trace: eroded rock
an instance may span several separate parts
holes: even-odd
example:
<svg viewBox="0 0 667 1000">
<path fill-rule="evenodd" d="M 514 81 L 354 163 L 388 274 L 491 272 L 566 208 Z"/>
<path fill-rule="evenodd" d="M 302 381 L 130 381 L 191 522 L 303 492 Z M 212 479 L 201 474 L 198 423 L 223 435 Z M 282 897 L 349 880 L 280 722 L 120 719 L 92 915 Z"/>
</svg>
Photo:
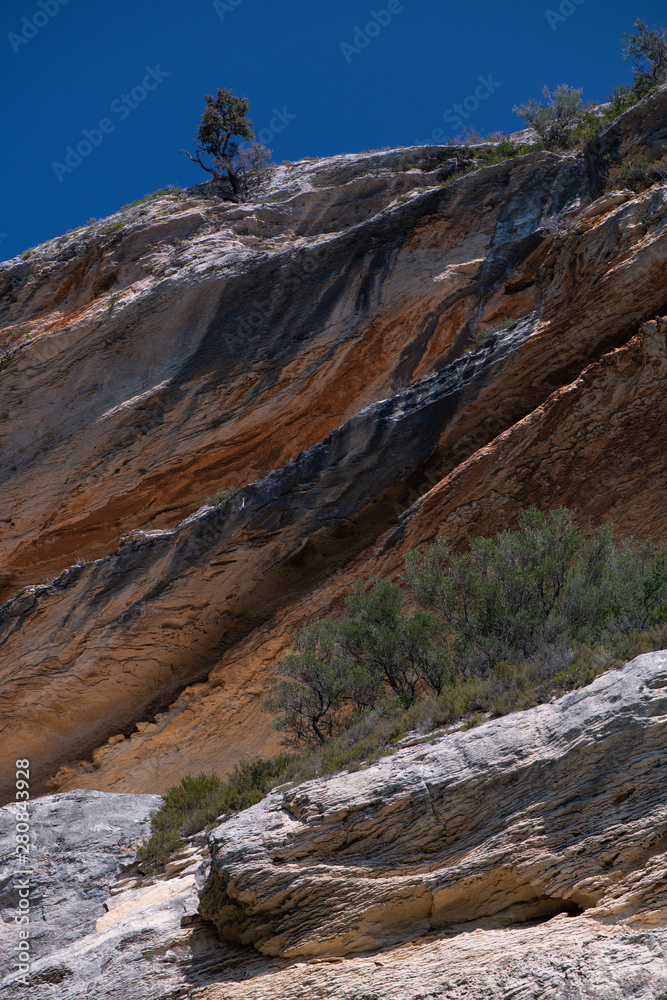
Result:
<svg viewBox="0 0 667 1000">
<path fill-rule="evenodd" d="M 275 791 L 260 804 L 223 823 L 211 833 L 212 868 L 202 896 L 200 913 L 215 924 L 223 939 L 253 946 L 265 954 L 287 957 L 342 955 L 401 944 L 434 931 L 503 927 L 585 912 L 587 927 L 611 923 L 643 929 L 664 923 L 667 901 L 664 877 L 667 848 L 667 790 L 664 748 L 667 737 L 667 652 L 644 655 L 554 702 L 406 749 L 356 773 L 311 781 L 291 790 Z"/>
</svg>

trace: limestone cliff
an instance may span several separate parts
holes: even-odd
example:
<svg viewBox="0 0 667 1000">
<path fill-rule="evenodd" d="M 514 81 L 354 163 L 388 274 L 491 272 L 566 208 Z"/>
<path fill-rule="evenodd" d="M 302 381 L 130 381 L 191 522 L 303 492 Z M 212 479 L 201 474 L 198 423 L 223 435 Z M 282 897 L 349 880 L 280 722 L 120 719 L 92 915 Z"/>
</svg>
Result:
<svg viewBox="0 0 667 1000">
<path fill-rule="evenodd" d="M 214 828 L 206 844 L 201 836 L 159 877 L 143 878 L 131 862 L 155 797 L 83 791 L 60 793 L 35 803 L 32 894 L 33 962 L 28 990 L 55 1000 L 122 998 L 126 1000 L 266 1000 L 317 997 L 341 1000 L 421 1000 L 425 998 L 529 1000 L 661 1000 L 667 991 L 667 891 L 664 880 L 667 857 L 667 651 L 644 655 L 557 701 L 462 732 L 432 736 L 364 770 L 274 790 L 263 802 Z M 5 862 L 0 890 L 4 978 L 0 995 L 11 1000 L 26 996 L 26 987 L 13 980 L 11 952 L 17 899 L 17 869 Z M 11 850 L 12 808 L 0 809 L 0 850 L 5 858 Z"/>
<path fill-rule="evenodd" d="M 396 572 L 407 552 L 444 529 L 460 545 L 468 532 L 510 526 L 524 506 L 568 503 L 589 527 L 607 521 L 638 536 L 664 537 L 666 187 L 658 184 L 638 195 L 613 183 L 620 158 L 657 150 L 667 139 L 665 88 L 626 113 L 582 153 L 535 153 L 466 172 L 470 150 L 453 147 L 421 147 L 280 166 L 257 203 L 239 206 L 217 201 L 204 186 L 146 201 L 7 263 L 0 274 L 0 316 L 6 344 L 0 371 L 2 530 L 0 536 L 6 603 L 0 610 L 0 746 L 4 760 L 30 756 L 40 791 L 49 788 L 160 792 L 194 768 L 225 772 L 241 757 L 276 750 L 277 738 L 258 703 L 293 628 L 335 607 L 358 573 Z M 204 498 L 226 485 L 238 491 L 225 507 L 202 506 Z M 496 330 L 481 347 L 464 353 L 484 330 Z"/>
</svg>

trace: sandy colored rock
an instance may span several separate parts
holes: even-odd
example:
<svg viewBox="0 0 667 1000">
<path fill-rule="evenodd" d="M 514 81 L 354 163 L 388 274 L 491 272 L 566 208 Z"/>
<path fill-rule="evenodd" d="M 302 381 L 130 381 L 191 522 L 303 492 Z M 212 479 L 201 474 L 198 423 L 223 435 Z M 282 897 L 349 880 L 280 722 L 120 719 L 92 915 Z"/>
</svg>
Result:
<svg viewBox="0 0 667 1000">
<path fill-rule="evenodd" d="M 264 802 L 226 821 L 211 834 L 212 867 L 199 910 L 215 923 L 222 939 L 253 945 L 263 953 L 288 957 L 340 955 L 392 945 L 448 927 L 505 926 L 567 913 L 646 926 L 661 925 L 667 916 L 664 870 L 667 851 L 667 800 L 662 749 L 667 738 L 667 652 L 639 656 L 622 670 L 609 671 L 585 688 L 553 702 L 402 751 L 366 769 L 272 793 Z"/>
<path fill-rule="evenodd" d="M 274 752 L 277 738 L 259 707 L 271 671 L 297 626 L 337 607 L 358 572 L 397 572 L 407 551 L 445 529 L 462 542 L 468 530 L 491 532 L 512 523 L 522 506 L 567 501 L 588 527 L 612 519 L 622 531 L 664 538 L 662 324 L 636 344 L 637 331 L 665 314 L 666 187 L 659 184 L 638 195 L 602 183 L 607 154 L 653 149 L 662 134 L 667 93 L 664 88 L 634 107 L 582 153 L 535 153 L 453 178 L 467 151 L 450 146 L 335 157 L 278 168 L 260 203 L 238 206 L 213 200 L 205 186 L 144 203 L 8 263 L 0 279 L 0 317 L 10 335 L 0 371 L 2 498 L 6 516 L 0 536 L 6 591 L 30 583 L 0 609 L 0 748 L 6 761 L 25 754 L 32 758 L 37 791 L 86 785 L 117 790 L 162 790 L 201 764 L 222 774 L 243 756 Z M 200 507 L 202 496 L 228 484 L 241 489 L 225 508 Z M 462 352 L 503 318 L 515 321 L 472 353 Z M 0 789 L 7 796 L 12 775 L 4 774 Z"/>
<path fill-rule="evenodd" d="M 243 757 L 268 756 L 281 748 L 270 717 L 260 707 L 276 662 L 290 650 L 291 635 L 305 622 L 338 611 L 356 579 L 400 572 L 406 554 L 444 532 L 457 549 L 469 531 L 487 536 L 514 524 L 522 510 L 533 504 L 543 509 L 560 504 L 575 509 L 584 527 L 591 530 L 599 523 L 614 523 L 619 535 L 665 538 L 667 533 L 665 494 L 667 440 L 664 387 L 667 376 L 666 319 L 647 323 L 638 335 L 585 370 L 577 381 L 551 395 L 544 405 L 475 454 L 418 500 L 370 550 L 362 553 L 344 569 L 291 604 L 227 652 L 203 684 L 190 688 L 154 722 L 124 741 L 98 749 L 87 771 L 63 768 L 55 780 L 56 787 L 103 787 L 114 790 L 163 791 L 183 775 L 203 769 L 225 774 Z"/>
<path fill-rule="evenodd" d="M 135 869 L 133 852 L 155 797 L 82 791 L 45 797 L 34 805 L 33 834 L 35 846 L 32 906 L 37 931 L 28 990 L 47 991 L 51 1000 L 78 1000 L 85 996 L 131 1000 L 258 1000 L 320 998 L 415 1000 L 442 997 L 471 1000 L 661 1000 L 667 989 L 667 893 L 664 876 L 667 847 L 667 799 L 664 752 L 667 721 L 667 651 L 642 656 L 558 701 L 405 749 L 363 770 L 273 791 L 262 803 L 222 823 L 210 833 L 211 862 L 201 841 L 191 845 L 163 876 L 145 877 Z M 11 809 L 0 810 L 4 850 L 1 900 L 6 968 L 12 943 L 17 872 L 7 858 L 11 835 Z M 18 1000 L 27 989 L 7 976 L 0 987 L 0 996 Z M 225 939 L 216 938 L 212 919 Z"/>
</svg>

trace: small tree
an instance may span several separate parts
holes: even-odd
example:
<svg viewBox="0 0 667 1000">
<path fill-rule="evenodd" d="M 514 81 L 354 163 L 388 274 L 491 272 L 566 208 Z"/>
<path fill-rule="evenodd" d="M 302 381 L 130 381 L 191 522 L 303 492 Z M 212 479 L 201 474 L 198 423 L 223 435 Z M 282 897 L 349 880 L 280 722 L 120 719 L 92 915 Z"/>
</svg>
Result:
<svg viewBox="0 0 667 1000">
<path fill-rule="evenodd" d="M 216 97 L 206 95 L 206 108 L 201 117 L 201 123 L 198 129 L 196 151 L 194 156 L 186 150 L 182 150 L 192 161 L 197 163 L 218 181 L 226 179 L 230 184 L 234 199 L 238 200 L 242 193 L 242 185 L 238 175 L 238 163 L 234 161 L 240 151 L 236 137 L 250 141 L 255 139 L 251 121 L 247 117 L 250 105 L 248 99 L 235 96 L 233 90 L 222 89 L 218 85 Z M 212 158 L 213 166 L 207 166 L 201 159 L 202 153 Z"/>
<path fill-rule="evenodd" d="M 412 612 L 404 610 L 404 595 L 401 587 L 387 579 L 374 580 L 371 592 L 366 593 L 363 583 L 359 583 L 346 601 L 347 615 L 338 625 L 339 640 L 344 650 L 361 667 L 361 676 L 367 678 L 376 698 L 386 684 L 407 705 L 414 703 L 419 682 L 425 680 L 436 689 L 442 686 L 441 657 L 436 655 L 433 643 L 437 630 L 436 620 L 422 609 Z"/>
<path fill-rule="evenodd" d="M 635 23 L 635 32 L 625 34 L 622 39 L 623 49 L 623 59 L 633 59 L 635 78 L 634 89 L 638 97 L 642 97 L 667 80 L 667 41 L 664 28 L 660 27 L 651 31 L 642 20 L 638 19 Z"/>
<path fill-rule="evenodd" d="M 287 733 L 286 744 L 297 747 L 312 744 L 322 744 L 342 731 L 345 709 L 355 688 L 355 665 L 343 655 L 338 647 L 335 624 L 329 620 L 324 619 L 300 630 L 295 637 L 296 652 L 285 657 L 278 665 L 279 677 L 274 680 L 262 707 L 267 711 L 284 713 L 277 724 L 277 728 Z"/>
<path fill-rule="evenodd" d="M 272 152 L 259 142 L 255 141 L 239 149 L 234 160 L 234 164 L 242 195 L 245 200 L 260 187 L 264 178 L 271 169 Z"/>
<path fill-rule="evenodd" d="M 580 118 L 584 110 L 581 98 L 584 89 L 574 89 L 563 83 L 552 94 L 546 85 L 542 90 L 547 103 L 541 103 L 532 98 L 527 104 L 516 106 L 511 110 L 524 120 L 529 126 L 534 129 L 548 148 L 567 147 L 570 141 L 569 132 Z"/>
</svg>

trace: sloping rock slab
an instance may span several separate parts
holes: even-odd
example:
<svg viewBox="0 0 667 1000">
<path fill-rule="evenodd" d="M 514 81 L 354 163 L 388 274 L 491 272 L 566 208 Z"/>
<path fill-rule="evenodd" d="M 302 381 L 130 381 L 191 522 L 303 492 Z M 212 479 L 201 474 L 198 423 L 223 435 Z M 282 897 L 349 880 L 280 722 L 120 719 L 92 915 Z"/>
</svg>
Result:
<svg viewBox="0 0 667 1000">
<path fill-rule="evenodd" d="M 667 651 L 644 655 L 554 702 L 399 752 L 362 771 L 309 782 L 290 790 L 276 790 L 261 803 L 217 827 L 210 836 L 212 868 L 201 898 L 200 913 L 215 923 L 222 938 L 285 958 L 342 955 L 396 945 L 442 929 L 502 928 L 586 912 L 586 923 L 662 924 L 667 917 L 665 869 L 667 840 Z"/>
</svg>

